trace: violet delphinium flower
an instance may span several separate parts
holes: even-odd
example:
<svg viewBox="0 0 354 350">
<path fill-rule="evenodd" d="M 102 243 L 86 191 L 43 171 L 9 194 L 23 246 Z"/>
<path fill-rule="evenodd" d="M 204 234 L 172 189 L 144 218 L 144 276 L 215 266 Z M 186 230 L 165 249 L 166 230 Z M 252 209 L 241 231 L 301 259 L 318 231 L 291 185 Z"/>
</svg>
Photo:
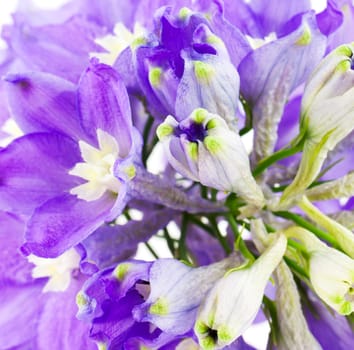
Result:
<svg viewBox="0 0 354 350">
<path fill-rule="evenodd" d="M 15 141 L 7 148 L 3 150 L 1 155 L 2 177 L 2 207 L 33 215 L 29 221 L 24 248 L 25 254 L 34 253 L 41 256 L 52 257 L 60 254 L 83 239 L 105 221 L 115 218 L 125 206 L 125 185 L 113 174 L 116 161 L 126 159 L 128 164 L 122 167 L 129 173 L 129 159 L 134 158 L 137 153 L 130 116 L 128 96 L 119 78 L 113 70 L 106 66 L 93 62 L 88 70 L 83 74 L 79 88 L 79 116 L 75 102 L 75 87 L 68 82 L 52 76 L 36 73 L 25 75 L 12 75 L 7 78 L 10 83 L 10 104 L 20 126 L 29 134 Z M 35 102 L 30 109 L 26 108 L 26 101 L 33 98 Z M 16 197 L 21 195 L 21 205 L 16 204 Z"/>
<path fill-rule="evenodd" d="M 261 319 L 270 327 L 269 337 L 259 347 L 278 350 L 352 348 L 354 228 L 352 147 L 353 141 L 353 4 L 348 0 L 329 0 L 321 14 L 314 11 L 310 0 L 174 0 L 72 0 L 57 10 L 41 11 L 28 0 L 19 0 L 19 10 L 1 32 L 7 46 L 0 55 L 0 199 L 0 349 L 9 349 L 190 350 L 250 350 L 258 339 L 245 332 Z"/>
</svg>

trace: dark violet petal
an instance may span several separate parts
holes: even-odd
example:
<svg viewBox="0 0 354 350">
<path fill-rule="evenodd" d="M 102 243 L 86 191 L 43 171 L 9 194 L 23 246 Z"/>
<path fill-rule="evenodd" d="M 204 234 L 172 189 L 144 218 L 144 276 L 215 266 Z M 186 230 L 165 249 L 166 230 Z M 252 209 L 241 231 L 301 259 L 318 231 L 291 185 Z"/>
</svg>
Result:
<svg viewBox="0 0 354 350">
<path fill-rule="evenodd" d="M 79 105 L 81 120 L 83 127 L 92 140 L 96 140 L 96 131 L 98 128 L 113 136 L 117 140 L 119 147 L 119 153 L 120 157 L 125 157 L 129 153 L 132 143 L 132 127 L 131 112 L 128 94 L 122 80 L 112 68 L 106 65 L 97 63 L 97 61 L 92 60 L 89 68 L 85 71 L 81 77 L 79 87 Z"/>
<path fill-rule="evenodd" d="M 76 318 L 77 307 L 76 302 L 76 295 L 79 291 L 84 281 L 83 275 L 73 275 L 71 281 L 69 288 L 65 292 L 48 293 L 48 298 L 43 311 L 39 320 L 38 329 L 38 345 L 39 349 L 54 349 L 71 350 L 75 349 L 96 350 L 97 346 L 89 337 L 89 330 L 90 326 L 86 323 L 81 321 Z"/>
<path fill-rule="evenodd" d="M 128 337 L 131 330 L 135 323 L 135 321 L 132 317 L 132 308 L 143 301 L 142 296 L 135 290 L 131 290 L 122 299 L 116 300 L 108 300 L 102 304 L 103 315 L 100 317 L 95 319 L 89 336 L 94 340 L 107 343 L 111 345 L 112 340 L 115 346 L 121 346 Z"/>
<path fill-rule="evenodd" d="M 44 286 L 45 282 L 39 280 L 35 283 L 19 286 L 10 284 L 4 285 L 0 285 L 0 342 L 2 349 L 17 349 L 17 347 L 24 349 L 37 349 L 37 345 L 33 348 L 28 347 L 30 344 L 36 344 L 37 327 L 40 315 L 46 300 L 46 296 L 40 293 Z M 2 347 L 5 343 L 5 348 Z"/>
<path fill-rule="evenodd" d="M 329 0 L 328 3 L 327 10 L 318 16 L 323 15 L 322 17 L 318 18 L 319 24 L 323 26 L 321 30 L 325 30 L 325 31 L 328 36 L 327 52 L 331 51 L 341 44 L 349 43 L 354 40 L 354 5 L 351 1 L 347 0 Z"/>
<path fill-rule="evenodd" d="M 23 285 L 33 281 L 32 274 L 33 265 L 20 253 L 19 249 L 23 242 L 25 227 L 25 222 L 20 218 L 10 213 L 0 212 L 0 224 L 2 228 L 0 231 L 0 286 L 10 283 L 16 285 Z"/>
<path fill-rule="evenodd" d="M 146 241 L 159 230 L 166 226 L 173 217 L 174 212 L 170 210 L 158 210 L 144 213 L 143 219 L 139 221 L 129 221 L 126 225 L 108 226 L 103 226 L 90 235 L 82 244 L 87 252 L 84 261 L 94 263 L 101 269 L 107 267 L 131 257 L 136 251 L 138 243 Z"/>
<path fill-rule="evenodd" d="M 58 131 L 77 139 L 84 139 L 84 134 L 79 122 L 76 100 L 76 86 L 68 81 L 50 74 L 38 72 L 18 74 L 11 74 L 6 77 L 7 83 L 7 89 L 9 104 L 13 115 L 16 121 L 25 133 L 47 131 Z"/>
<path fill-rule="evenodd" d="M 343 22 L 343 14 L 337 8 L 337 0 L 327 0 L 327 6 L 321 13 L 317 14 L 316 18 L 317 20 L 318 26 L 322 33 L 328 36 L 336 30 Z"/>
<path fill-rule="evenodd" d="M 109 215 L 115 199 L 108 194 L 95 201 L 88 202 L 84 200 L 80 200 L 75 196 L 68 194 L 54 198 L 46 202 L 35 210 L 28 224 L 25 243 L 22 247 L 22 251 L 27 255 L 31 253 L 42 257 L 51 258 L 59 256 L 65 251 L 79 243 L 91 233 L 105 222 Z"/>
<path fill-rule="evenodd" d="M 80 183 L 75 177 L 68 175 L 68 171 L 81 159 L 77 144 L 70 139 L 60 134 L 48 133 L 37 133 L 25 136 L 15 140 L 7 148 L 0 150 L 0 166 L 1 170 L 0 179 L 0 206 L 4 210 L 26 213 L 30 214 L 34 208 L 51 198 L 56 196 L 64 191 L 68 191 Z"/>
</svg>

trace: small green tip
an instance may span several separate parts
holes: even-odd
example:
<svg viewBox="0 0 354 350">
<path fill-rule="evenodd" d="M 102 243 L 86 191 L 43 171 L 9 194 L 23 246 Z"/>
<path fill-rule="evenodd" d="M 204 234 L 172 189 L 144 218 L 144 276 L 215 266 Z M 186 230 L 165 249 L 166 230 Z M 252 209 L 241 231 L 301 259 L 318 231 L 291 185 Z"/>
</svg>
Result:
<svg viewBox="0 0 354 350">
<path fill-rule="evenodd" d="M 80 291 L 76 296 L 76 303 L 79 308 L 86 306 L 88 303 L 87 297 L 86 297 L 84 293 Z"/>
<path fill-rule="evenodd" d="M 158 67 L 153 67 L 155 68 L 151 68 L 149 72 L 149 81 L 152 86 L 155 87 L 159 86 L 161 83 L 162 69 Z"/>
<path fill-rule="evenodd" d="M 146 38 L 144 36 L 140 36 L 133 40 L 133 42 L 131 44 L 131 48 L 134 49 L 138 48 L 138 47 L 146 44 Z"/>
<path fill-rule="evenodd" d="M 193 111 L 192 118 L 194 121 L 195 122 L 199 124 L 203 123 L 206 118 L 208 115 L 208 111 L 206 109 L 200 108 L 198 108 Z"/>
<path fill-rule="evenodd" d="M 351 64 L 352 64 L 350 59 L 346 59 L 342 61 L 337 64 L 335 71 L 340 73 L 344 73 L 351 69 Z"/>
<path fill-rule="evenodd" d="M 118 265 L 113 272 L 114 277 L 120 281 L 122 281 L 125 277 L 130 267 L 130 264 L 128 263 L 122 263 Z"/>
<path fill-rule="evenodd" d="M 182 7 L 179 12 L 179 18 L 183 20 L 187 19 L 191 14 L 192 12 L 189 8 L 185 7 Z"/>
<path fill-rule="evenodd" d="M 149 313 L 152 314 L 162 316 L 167 315 L 168 311 L 168 305 L 166 299 L 162 298 L 160 298 L 156 300 L 156 302 L 151 305 L 149 309 Z"/>
<path fill-rule="evenodd" d="M 174 129 L 171 125 L 166 123 L 163 123 L 159 125 L 156 131 L 156 133 L 158 137 L 159 140 L 161 140 L 166 137 L 171 135 L 173 133 Z"/>
<path fill-rule="evenodd" d="M 211 136 L 206 136 L 203 142 L 205 146 L 210 153 L 214 155 L 218 153 L 221 149 L 221 144 L 219 140 L 215 137 Z"/>
<path fill-rule="evenodd" d="M 223 44 L 223 41 L 217 36 L 212 34 L 207 36 L 206 41 L 210 44 Z"/>
<path fill-rule="evenodd" d="M 307 26 L 306 26 L 304 31 L 302 35 L 296 42 L 297 45 L 304 46 L 309 45 L 311 41 L 312 37 L 312 35 L 309 27 Z"/>
<path fill-rule="evenodd" d="M 136 169 L 134 165 L 132 164 L 127 166 L 123 169 L 123 170 L 127 176 L 130 180 L 134 178 L 136 175 Z"/>
<path fill-rule="evenodd" d="M 342 45 L 335 49 L 335 53 L 339 55 L 343 55 L 350 58 L 353 56 L 353 52 L 350 46 L 351 45 Z"/>
<path fill-rule="evenodd" d="M 198 158 L 198 144 L 195 142 L 190 142 L 187 147 L 187 152 L 189 157 L 194 161 L 196 161 Z"/>
<path fill-rule="evenodd" d="M 210 120 L 209 120 L 206 126 L 207 131 L 208 130 L 221 126 L 221 123 L 219 119 L 215 118 L 214 118 Z"/>
<path fill-rule="evenodd" d="M 196 77 L 200 83 L 208 83 L 215 73 L 215 71 L 212 65 L 209 64 L 201 61 L 195 61 L 194 64 L 194 69 Z"/>
</svg>

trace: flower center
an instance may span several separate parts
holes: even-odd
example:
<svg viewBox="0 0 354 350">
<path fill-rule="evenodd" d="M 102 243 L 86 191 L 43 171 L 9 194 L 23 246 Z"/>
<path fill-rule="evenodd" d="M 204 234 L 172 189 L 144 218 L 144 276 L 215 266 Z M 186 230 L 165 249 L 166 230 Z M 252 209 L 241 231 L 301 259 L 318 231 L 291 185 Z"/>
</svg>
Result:
<svg viewBox="0 0 354 350">
<path fill-rule="evenodd" d="M 117 194 L 119 190 L 121 183 L 114 175 L 114 166 L 115 162 L 118 158 L 119 148 L 118 144 L 114 137 L 99 128 L 97 131 L 97 136 L 99 147 L 98 149 L 83 141 L 79 141 L 79 145 L 82 157 L 85 162 L 77 163 L 74 168 L 69 171 L 69 174 L 79 177 L 87 181 L 87 182 L 71 189 L 70 193 L 77 196 L 79 198 L 88 201 L 93 201 L 99 199 L 107 190 Z"/>
<path fill-rule="evenodd" d="M 74 248 L 72 248 L 56 258 L 52 259 L 43 258 L 32 255 L 28 256 L 28 261 L 36 265 L 32 271 L 32 277 L 35 278 L 50 277 L 43 289 L 43 292 L 47 292 L 51 291 L 56 292 L 65 291 L 69 286 L 71 281 L 72 271 L 78 269 L 81 257 Z"/>
<path fill-rule="evenodd" d="M 184 134 L 190 142 L 203 141 L 206 136 L 206 131 L 204 125 L 201 123 L 193 122 L 187 127 L 179 125 L 174 129 L 175 136 L 179 137 L 180 135 Z"/>
</svg>

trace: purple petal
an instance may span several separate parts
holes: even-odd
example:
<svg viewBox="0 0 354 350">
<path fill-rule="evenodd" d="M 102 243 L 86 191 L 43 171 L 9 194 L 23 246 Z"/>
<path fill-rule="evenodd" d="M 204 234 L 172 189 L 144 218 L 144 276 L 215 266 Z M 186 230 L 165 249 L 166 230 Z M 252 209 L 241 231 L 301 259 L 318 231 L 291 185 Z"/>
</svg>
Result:
<svg viewBox="0 0 354 350">
<path fill-rule="evenodd" d="M 51 258 L 59 256 L 65 251 L 79 243 L 102 224 L 108 218 L 115 199 L 108 194 L 95 201 L 87 202 L 69 194 L 66 194 L 52 199 L 46 202 L 35 210 L 28 224 L 26 235 L 26 242 L 21 249 L 27 256 L 31 253 L 42 257 Z"/>
<path fill-rule="evenodd" d="M 70 350 L 75 349 L 96 350 L 97 346 L 93 341 L 89 339 L 89 325 L 84 322 L 80 321 L 76 318 L 77 307 L 76 302 L 76 295 L 80 289 L 84 281 L 83 276 L 73 276 L 69 287 L 65 292 L 49 293 L 48 298 L 43 311 L 39 320 L 38 329 L 38 347 L 41 349 L 55 349 Z"/>
<path fill-rule="evenodd" d="M 104 226 L 98 229 L 92 234 L 82 243 L 86 251 L 86 256 L 84 261 L 94 263 L 101 269 L 107 267 L 131 257 L 136 251 L 138 243 L 146 241 L 159 230 L 166 226 L 173 217 L 174 212 L 169 210 L 157 210 L 145 213 L 142 221 L 129 221 L 126 225 L 108 226 Z"/>
<path fill-rule="evenodd" d="M 30 68 L 54 74 L 76 83 L 81 73 L 85 68 L 89 61 L 89 52 L 96 52 L 100 49 L 94 42 L 95 35 L 94 34 L 95 30 L 90 23 L 79 17 L 73 17 L 63 24 L 41 26 L 41 27 L 32 26 L 20 19 L 15 18 L 16 21 L 14 25 L 8 32 L 8 36 L 7 41 L 18 57 L 25 62 Z"/>
<path fill-rule="evenodd" d="M 337 9 L 336 0 L 327 0 L 327 6 L 324 11 L 323 11 L 316 16 L 318 26 L 322 33 L 328 36 L 335 31 L 336 31 L 343 21 L 343 16 L 341 12 Z"/>
<path fill-rule="evenodd" d="M 21 286 L 11 285 L 3 285 L 0 283 L 0 344 L 6 344 L 6 349 L 15 349 L 22 346 L 25 349 L 30 349 L 30 344 L 36 343 L 35 339 L 37 334 L 37 327 L 41 311 L 42 311 L 46 298 L 41 292 L 44 285 L 43 281 L 38 281 L 35 283 Z"/>
<path fill-rule="evenodd" d="M 0 181 L 0 206 L 5 210 L 26 213 L 31 213 L 33 209 L 47 200 L 65 191 L 67 191 L 79 184 L 75 177 L 68 175 L 68 172 L 81 158 L 77 145 L 74 141 L 60 134 L 39 133 L 25 136 L 16 140 L 6 148 L 0 151 L 0 166 L 1 170 Z"/>
<path fill-rule="evenodd" d="M 309 297 L 312 304 L 310 307 L 305 307 L 304 311 L 310 330 L 324 349 L 330 349 L 343 350 L 352 349 L 354 346 L 354 337 L 349 322 L 346 318 L 328 310 L 312 293 Z"/>
<path fill-rule="evenodd" d="M 33 265 L 20 253 L 19 248 L 23 242 L 25 227 L 25 222 L 18 217 L 10 213 L 0 212 L 0 222 L 3 229 L 0 230 L 0 259 L 1 263 L 0 268 L 0 285 L 11 283 L 11 284 L 22 285 L 29 283 L 33 281 L 32 274 Z"/>
<path fill-rule="evenodd" d="M 132 143 L 132 127 L 131 112 L 128 94 L 122 80 L 112 68 L 106 65 L 100 64 L 93 59 L 89 68 L 82 75 L 79 86 L 79 104 L 81 120 L 83 127 L 92 140 L 96 140 L 96 131 L 98 128 L 115 137 L 119 145 L 119 153 L 120 157 L 125 157 L 129 153 Z"/>
<path fill-rule="evenodd" d="M 241 93 L 253 107 L 253 112 L 255 131 L 255 138 L 254 153 L 258 160 L 270 155 L 273 151 L 277 135 L 277 127 L 283 112 L 285 104 L 292 90 L 304 81 L 309 75 L 323 55 L 325 50 L 325 37 L 321 34 L 316 26 L 313 13 L 308 13 L 303 15 L 300 26 L 288 35 L 263 46 L 249 54 L 241 63 L 239 67 L 241 82 Z M 304 44 L 298 42 L 303 35 L 310 35 L 310 41 Z"/>
<path fill-rule="evenodd" d="M 48 131 L 54 131 L 61 132 L 74 138 L 79 140 L 84 138 L 84 134 L 79 122 L 76 100 L 76 86 L 68 81 L 50 74 L 37 72 L 31 73 L 7 75 L 6 80 L 11 84 L 7 84 L 7 88 L 10 107 L 16 121 L 25 133 Z"/>
<path fill-rule="evenodd" d="M 292 18 L 297 15 L 304 12 L 311 10 L 311 4 L 310 0 L 283 1 L 273 0 L 264 1 L 262 0 L 252 0 L 250 3 L 250 7 L 257 17 L 257 21 L 262 29 L 262 33 L 263 37 L 267 36 L 270 32 L 277 32 L 287 22 Z"/>
</svg>

